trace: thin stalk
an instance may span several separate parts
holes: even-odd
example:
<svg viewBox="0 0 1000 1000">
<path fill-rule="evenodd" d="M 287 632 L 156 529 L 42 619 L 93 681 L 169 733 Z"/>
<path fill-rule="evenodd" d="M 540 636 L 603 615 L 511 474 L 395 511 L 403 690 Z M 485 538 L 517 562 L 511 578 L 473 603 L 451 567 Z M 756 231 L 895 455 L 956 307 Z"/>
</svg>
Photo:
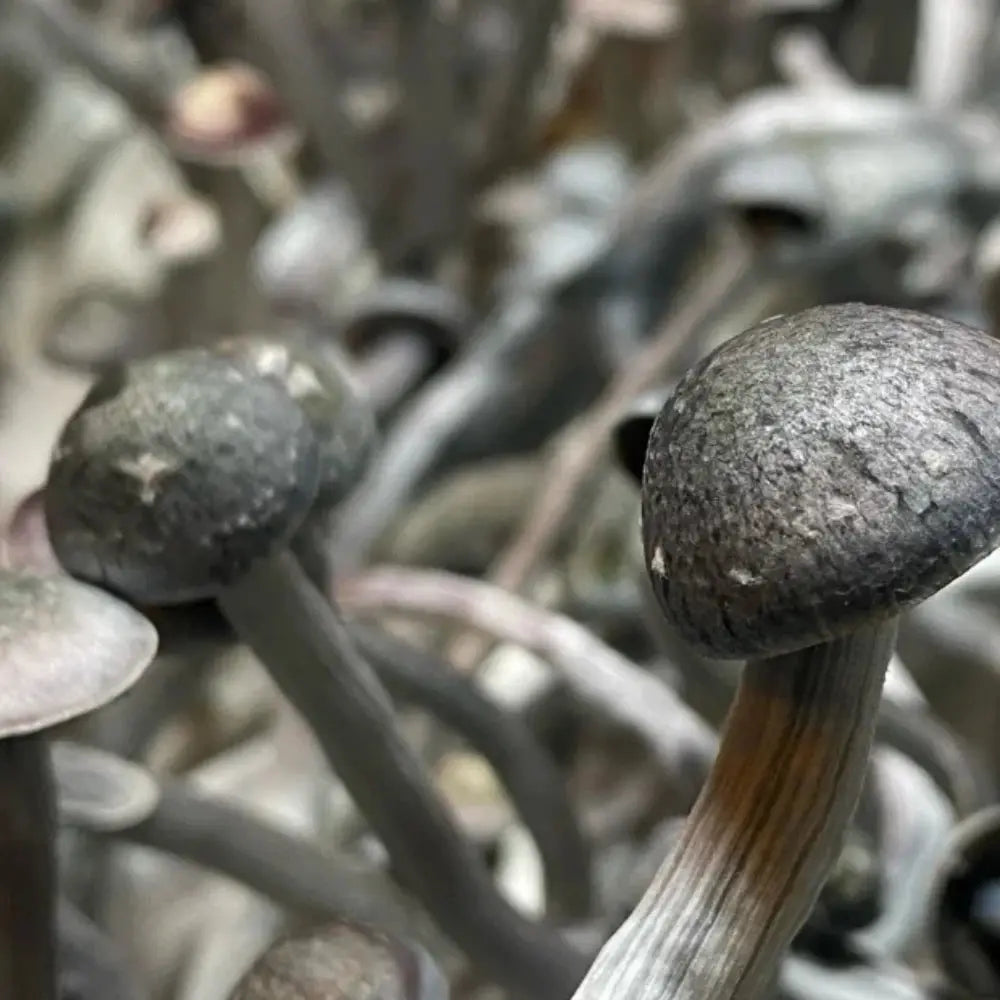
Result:
<svg viewBox="0 0 1000 1000">
<path fill-rule="evenodd" d="M 580 701 L 639 735 L 672 778 L 675 792 L 682 801 L 693 802 L 714 756 L 716 744 L 714 731 L 665 684 L 611 648 L 578 623 L 489 584 L 448 573 L 381 566 L 340 582 L 336 595 L 350 611 L 360 614 L 390 611 L 414 612 L 464 624 L 525 647 L 546 659 Z"/>
<path fill-rule="evenodd" d="M 487 121 L 480 156 L 480 169 L 483 181 L 497 177 L 523 153 L 532 123 L 531 99 L 536 90 L 539 79 L 547 64 L 553 37 L 563 12 L 563 0 L 520 0 L 520 33 L 513 62 L 509 68 Z"/>
<path fill-rule="evenodd" d="M 371 209 L 373 196 L 369 174 L 362 155 L 358 133 L 341 104 L 341 82 L 335 75 L 335 67 L 324 62 L 317 49 L 306 4 L 301 0 L 283 0 L 282 4 L 268 0 L 243 0 L 244 13 L 256 37 L 266 46 L 273 61 L 273 73 L 289 103 L 308 130 L 327 168 L 342 175 L 360 206 Z"/>
<path fill-rule="evenodd" d="M 385 876 L 326 853 L 302 837 L 286 833 L 243 808 L 209 796 L 176 782 L 163 784 L 155 811 L 143 821 L 124 829 L 91 828 L 87 831 L 105 839 L 147 847 L 176 857 L 232 879 L 291 910 L 314 918 L 351 919 L 408 933 L 437 948 L 436 936 L 427 929 L 403 894 L 393 891 Z"/>
<path fill-rule="evenodd" d="M 0 997 L 39 1000 L 57 1000 L 56 918 L 55 795 L 47 744 L 43 736 L 33 734 L 0 740 Z"/>
<path fill-rule="evenodd" d="M 762 275 L 750 266 L 743 248 L 727 248 L 717 266 L 713 266 L 673 308 L 648 343 L 622 367 L 593 406 L 563 436 L 517 532 L 489 572 L 491 582 L 504 589 L 516 592 L 524 587 L 531 574 L 547 556 L 570 509 L 606 445 L 616 421 L 636 396 L 656 385 L 679 356 L 704 330 L 707 323 L 723 314 L 737 302 L 758 292 Z M 458 637 L 452 644 L 448 656 L 460 670 L 470 670 L 487 652 L 480 640 L 467 635 Z"/>
<path fill-rule="evenodd" d="M 338 611 L 309 580 L 296 558 L 287 551 L 257 562 L 243 578 L 223 590 L 218 598 L 223 613 L 268 670 L 283 693 L 308 722 L 326 756 L 384 846 L 402 883 L 420 899 L 441 928 L 496 982 L 517 993 L 540 1000 L 569 997 L 582 975 L 585 962 L 551 929 L 525 919 L 502 899 L 470 843 L 457 832 L 418 760 L 398 730 L 398 722 L 383 688 L 355 647 Z"/>
<path fill-rule="evenodd" d="M 349 629 L 360 651 L 371 663 L 393 698 L 420 706 L 467 741 L 493 767 L 539 848 L 545 870 L 547 894 L 564 916 L 585 917 L 591 904 L 591 854 L 570 804 L 562 774 L 556 764 L 518 718 L 503 711 L 476 689 L 469 679 L 455 674 L 438 658 L 373 627 L 352 623 Z"/>
<path fill-rule="evenodd" d="M 429 263 L 438 263 L 440 254 L 453 242 L 461 225 L 466 181 L 456 109 L 456 59 L 459 42 L 456 31 L 456 15 L 437 0 L 397 0 L 394 4 L 399 23 L 398 75 L 408 139 L 412 190 L 402 236 L 407 249 Z"/>
<path fill-rule="evenodd" d="M 687 821 L 680 842 L 629 919 L 603 949 L 575 996 L 580 1000 L 706 1000 L 756 1000 L 769 989 L 790 942 L 808 914 L 831 867 L 858 800 L 867 770 L 881 690 L 896 633 L 895 619 L 796 653 L 749 662 L 728 719 L 713 770 Z"/>
</svg>

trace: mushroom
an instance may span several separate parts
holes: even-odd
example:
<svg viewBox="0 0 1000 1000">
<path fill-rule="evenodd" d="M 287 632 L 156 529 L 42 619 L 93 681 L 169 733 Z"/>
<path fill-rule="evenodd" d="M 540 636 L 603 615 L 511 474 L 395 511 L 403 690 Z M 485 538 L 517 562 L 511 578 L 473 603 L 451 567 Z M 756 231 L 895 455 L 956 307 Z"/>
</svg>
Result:
<svg viewBox="0 0 1000 1000">
<path fill-rule="evenodd" d="M 376 409 L 381 412 L 391 408 L 411 392 L 422 378 L 439 370 L 462 346 L 472 319 L 463 302 L 443 286 L 408 278 L 391 278 L 383 281 L 359 300 L 346 318 L 341 334 L 344 343 L 357 358 L 360 379 Z"/>
<path fill-rule="evenodd" d="M 994 781 L 963 741 L 932 712 L 903 661 L 896 652 L 890 661 L 879 710 L 876 739 L 913 759 L 947 795 L 961 816 L 979 810 L 994 799 Z M 682 668 L 688 701 L 709 720 L 719 720 L 736 687 L 736 664 L 700 655 L 685 647 L 682 639 L 663 619 L 647 579 L 642 580 L 646 624 L 662 651 Z M 620 466 L 640 487 L 647 446 L 656 415 L 668 399 L 671 391 L 665 388 L 651 391 L 637 399 L 613 428 L 613 447 Z M 979 570 L 963 578 L 963 583 L 975 578 Z"/>
<path fill-rule="evenodd" d="M 687 374 L 656 420 L 647 451 L 643 484 L 643 538 L 649 574 L 664 615 L 689 644 L 708 655 L 749 659 L 723 731 L 717 759 L 676 848 L 633 913 L 602 951 L 576 996 L 750 1000 L 766 993 L 788 945 L 816 900 L 860 795 L 875 730 L 879 700 L 901 609 L 927 597 L 991 552 L 1000 535 L 1000 345 L 983 333 L 950 321 L 905 310 L 851 304 L 816 308 L 762 322 L 720 347 Z"/>
<path fill-rule="evenodd" d="M 351 638 L 389 692 L 427 708 L 469 739 L 497 769 L 539 841 L 555 905 L 574 917 L 586 914 L 590 898 L 589 852 L 551 761 L 530 739 L 526 740 L 472 686 L 456 685 L 450 671 L 431 657 L 376 631 L 351 624 Z M 308 575 L 325 594 L 330 589 L 325 522 L 362 474 L 374 449 L 375 431 L 371 410 L 358 398 L 341 367 L 338 352 L 317 335 L 301 330 L 281 338 L 261 334 L 234 338 L 219 343 L 214 350 L 249 367 L 254 373 L 275 379 L 302 408 L 320 446 L 321 484 L 307 522 L 295 533 L 290 546 Z"/>
<path fill-rule="evenodd" d="M 296 934 L 273 944 L 254 965 L 230 996 L 230 1000 L 272 1000 L 277 997 L 295 997 L 301 1000 L 320 1000 L 335 996 L 344 1000 L 448 1000 L 449 992 L 446 979 L 429 954 L 417 945 L 394 938 L 377 929 L 343 922 L 337 922 Z"/>
<path fill-rule="evenodd" d="M 207 68 L 172 95 L 166 110 L 163 127 L 165 139 L 169 147 L 182 159 L 211 166 L 240 168 L 263 203 L 280 208 L 296 198 L 298 185 L 287 160 L 299 145 L 301 137 L 269 80 L 250 65 L 232 62 Z"/>
<path fill-rule="evenodd" d="M 319 591 L 287 546 L 310 512 L 323 476 L 317 440 L 301 407 L 282 386 L 250 369 L 206 351 L 189 350 L 147 359 L 99 380 L 65 427 L 54 453 L 44 501 L 52 546 L 62 564 L 73 574 L 99 583 L 141 605 L 171 605 L 213 599 L 292 704 L 309 723 L 328 758 L 386 848 L 395 869 L 444 930 L 495 980 L 530 996 L 569 995 L 582 973 L 580 958 L 552 932 L 521 917 L 499 895 L 471 846 L 458 834 L 401 733 L 382 687 L 355 647 L 336 607 Z"/>
<path fill-rule="evenodd" d="M 0 957 L 0 997 L 56 1000 L 55 921 L 56 917 L 55 798 L 46 730 L 109 703 L 133 684 L 152 659 L 157 643 L 155 630 L 138 612 L 103 592 L 68 578 L 0 570 L 0 654 L 4 679 L 0 710 Z"/>
<path fill-rule="evenodd" d="M 1000 807 L 994 805 L 965 820 L 953 829 L 939 866 L 930 907 L 930 928 L 931 942 L 939 965 L 950 981 L 973 996 L 995 996 L 1000 990 Z"/>
</svg>

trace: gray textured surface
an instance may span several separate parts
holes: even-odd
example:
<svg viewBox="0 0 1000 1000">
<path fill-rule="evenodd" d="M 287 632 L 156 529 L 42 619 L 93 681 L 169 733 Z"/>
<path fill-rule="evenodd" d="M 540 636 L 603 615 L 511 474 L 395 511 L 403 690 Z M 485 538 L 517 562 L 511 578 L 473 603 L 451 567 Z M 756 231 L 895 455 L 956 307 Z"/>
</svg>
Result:
<svg viewBox="0 0 1000 1000">
<path fill-rule="evenodd" d="M 688 373 L 654 424 L 644 470 L 643 538 L 654 589 L 669 620 L 691 643 L 717 656 L 747 657 L 792 651 L 844 633 L 870 618 L 885 618 L 933 593 L 992 550 L 1000 537 L 1000 344 L 984 334 L 958 324 L 909 311 L 858 305 L 821 307 L 767 321 L 728 342 Z"/>
<path fill-rule="evenodd" d="M 248 335 L 220 342 L 216 349 L 259 374 L 276 380 L 302 408 L 317 439 L 320 459 L 320 481 L 317 502 L 322 507 L 334 505 L 349 493 L 364 472 L 374 450 L 377 435 L 374 414 L 353 387 L 333 351 L 322 339 L 303 329 L 296 329 L 282 336 Z"/>
<path fill-rule="evenodd" d="M 310 932 L 278 942 L 258 961 L 232 995 L 231 1000 L 447 1000 L 447 986 L 441 973 L 422 949 L 402 943 L 374 929 L 340 923 L 318 928 Z"/>
<path fill-rule="evenodd" d="M 220 587 L 238 578 L 252 563 L 286 541 L 298 527 L 315 498 L 319 465 L 316 441 L 302 410 L 277 383 L 192 349 L 147 359 L 99 380 L 64 429 L 53 455 L 45 503 L 51 542 L 60 561 L 75 576 L 101 584 L 142 604 L 178 603 L 212 596 Z"/>
</svg>

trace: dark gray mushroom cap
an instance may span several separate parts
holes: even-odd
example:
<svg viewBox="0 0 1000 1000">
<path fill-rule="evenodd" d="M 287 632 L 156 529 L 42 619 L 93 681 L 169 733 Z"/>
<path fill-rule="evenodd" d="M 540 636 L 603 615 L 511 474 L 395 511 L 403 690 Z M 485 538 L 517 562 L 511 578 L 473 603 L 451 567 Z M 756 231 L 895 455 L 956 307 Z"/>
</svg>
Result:
<svg viewBox="0 0 1000 1000">
<path fill-rule="evenodd" d="M 99 380 L 66 425 L 54 451 L 44 502 L 51 544 L 62 564 L 75 576 L 100 583 L 140 604 L 173 604 L 209 598 L 247 571 L 253 562 L 284 544 L 298 528 L 315 498 L 319 472 L 316 440 L 301 409 L 280 386 L 205 350 L 186 350 L 142 360 Z"/>
<path fill-rule="evenodd" d="M 448 990 L 444 977 L 428 954 L 417 946 L 404 943 L 378 930 L 344 922 L 339 922 L 279 941 L 258 960 L 232 994 L 230 1000 L 273 1000 L 278 997 L 294 1000 L 447 1000 Z"/>
<path fill-rule="evenodd" d="M 0 739 L 44 730 L 98 708 L 117 698 L 136 681 L 154 657 L 157 645 L 156 630 L 140 613 L 110 595 L 63 575 L 44 576 L 0 569 Z"/>
<path fill-rule="evenodd" d="M 768 656 L 818 644 L 926 598 L 988 554 L 1000 541 L 1000 342 L 955 322 L 903 310 L 850 304 L 820 307 L 767 320 L 723 345 L 687 374 L 654 423 L 644 468 L 643 539 L 651 580 L 666 616 L 686 639 L 713 655 L 727 657 Z"/>
<path fill-rule="evenodd" d="M 59 741 L 51 744 L 51 755 L 58 796 L 59 815 L 62 823 L 97 832 L 115 832 L 131 828 L 150 816 L 155 810 L 160 798 L 160 788 L 150 773 L 139 765 L 113 754 L 75 742 Z"/>
<path fill-rule="evenodd" d="M 332 349 L 318 336 L 304 329 L 294 329 L 280 336 L 253 334 L 229 339 L 216 345 L 216 350 L 265 377 L 275 379 L 302 408 L 316 438 L 320 457 L 320 480 L 316 503 L 320 507 L 334 505 L 346 496 L 361 477 L 373 453 L 376 440 L 376 425 L 373 411 L 360 397 Z"/>
</svg>

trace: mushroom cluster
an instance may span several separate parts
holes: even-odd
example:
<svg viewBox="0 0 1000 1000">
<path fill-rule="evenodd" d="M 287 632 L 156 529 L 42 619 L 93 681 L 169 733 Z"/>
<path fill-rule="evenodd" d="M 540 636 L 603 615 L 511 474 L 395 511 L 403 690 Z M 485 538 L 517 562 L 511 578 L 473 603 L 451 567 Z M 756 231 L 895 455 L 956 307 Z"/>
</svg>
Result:
<svg viewBox="0 0 1000 1000">
<path fill-rule="evenodd" d="M 989 0 L 577 0 L 573 3 L 409 3 L 393 0 L 24 0 L 0 5 L 0 1000 L 889 1000 L 998 1000 L 1000 983 L 1000 4 Z"/>
</svg>

